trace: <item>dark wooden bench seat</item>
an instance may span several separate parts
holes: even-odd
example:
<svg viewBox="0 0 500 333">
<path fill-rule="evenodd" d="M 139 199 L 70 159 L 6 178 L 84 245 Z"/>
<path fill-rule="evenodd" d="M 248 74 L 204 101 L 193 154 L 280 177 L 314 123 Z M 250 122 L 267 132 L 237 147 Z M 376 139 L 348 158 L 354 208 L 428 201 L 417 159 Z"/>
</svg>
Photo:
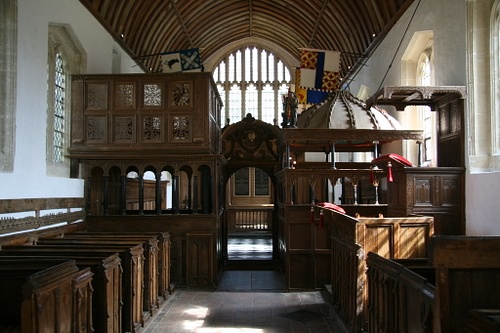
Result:
<svg viewBox="0 0 500 333">
<path fill-rule="evenodd" d="M 6 250 L 0 251 L 0 264 L 15 264 L 16 261 L 37 260 L 41 261 L 68 260 L 74 260 L 77 266 L 81 269 L 89 267 L 94 274 L 92 282 L 93 291 L 92 304 L 92 315 L 94 330 L 97 332 L 104 332 L 108 333 L 121 332 L 122 308 L 122 271 L 121 262 L 118 253 L 111 254 L 107 253 L 74 254 L 65 252 L 63 253 L 48 253 L 34 249 L 33 251 L 20 253 L 17 251 L 12 251 Z"/>
<path fill-rule="evenodd" d="M 150 237 L 152 236 L 158 238 L 158 265 L 159 275 L 158 284 L 159 294 L 163 300 L 166 300 L 172 292 L 173 287 L 171 285 L 170 272 L 171 266 L 170 253 L 171 241 L 169 232 L 127 232 L 121 231 L 117 232 L 99 231 L 80 231 L 67 234 L 64 236 L 77 237 L 83 235 L 87 237 L 90 236 L 97 238 L 109 238 L 113 239 L 117 237 L 143 237 L 145 236 Z"/>
<path fill-rule="evenodd" d="M 37 245 L 81 245 L 102 248 L 119 245 L 130 246 L 138 244 L 142 245 L 144 249 L 144 261 L 143 290 L 142 294 L 143 298 L 143 308 L 142 323 L 143 325 L 156 314 L 159 308 L 158 283 L 158 238 L 151 236 L 139 236 L 125 237 L 103 238 L 88 236 L 73 236 L 70 234 L 60 238 L 40 238 L 36 240 Z"/>
<path fill-rule="evenodd" d="M 101 246 L 83 245 L 85 244 L 62 245 L 6 245 L 2 247 L 2 251 L 17 251 L 20 253 L 30 253 L 34 251 L 44 252 L 47 254 L 67 254 L 76 255 L 94 253 L 106 254 L 110 255 L 114 253 L 118 253 L 120 257 L 123 270 L 122 279 L 122 298 L 123 302 L 122 311 L 122 330 L 126 332 L 137 332 L 141 330 L 144 324 L 143 315 L 143 299 L 142 292 L 144 261 L 143 255 L 144 251 L 142 244 L 129 245 Z"/>
<path fill-rule="evenodd" d="M 91 283 L 93 274 L 89 268 L 79 269 L 73 260 L 47 260 L 27 259 L 14 262 L 0 263 L 0 327 L 19 327 L 19 332 L 72 332 L 76 333 L 86 332 L 93 333 L 91 308 L 92 290 Z"/>
</svg>

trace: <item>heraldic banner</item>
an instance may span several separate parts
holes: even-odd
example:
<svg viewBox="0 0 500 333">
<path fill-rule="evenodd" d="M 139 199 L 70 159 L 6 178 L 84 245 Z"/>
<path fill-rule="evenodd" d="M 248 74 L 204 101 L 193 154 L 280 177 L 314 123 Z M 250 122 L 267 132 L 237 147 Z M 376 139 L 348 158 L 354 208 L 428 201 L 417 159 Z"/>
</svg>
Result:
<svg viewBox="0 0 500 333">
<path fill-rule="evenodd" d="M 301 104 L 317 104 L 322 102 L 328 95 L 328 93 L 339 89 L 341 80 L 340 71 L 340 58 L 341 52 L 335 51 L 327 51 L 311 49 L 302 49 L 300 67 L 296 72 L 296 94 Z"/>
<path fill-rule="evenodd" d="M 199 72 L 203 71 L 203 67 L 201 62 L 199 50 L 198 48 L 189 49 L 172 52 L 163 53 L 160 55 L 161 59 L 162 71 L 164 73 L 187 72 Z"/>
</svg>

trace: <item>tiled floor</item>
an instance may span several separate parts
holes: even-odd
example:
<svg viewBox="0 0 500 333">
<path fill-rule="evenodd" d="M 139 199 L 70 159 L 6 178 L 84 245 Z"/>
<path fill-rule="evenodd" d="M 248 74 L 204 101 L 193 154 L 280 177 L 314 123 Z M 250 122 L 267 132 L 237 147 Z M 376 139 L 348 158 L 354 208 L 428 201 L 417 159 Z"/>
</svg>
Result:
<svg viewBox="0 0 500 333">
<path fill-rule="evenodd" d="M 216 291 L 177 289 L 161 308 L 158 314 L 145 329 L 144 333 L 290 333 L 348 333 L 328 300 L 328 294 L 324 291 L 287 292 L 281 276 L 277 271 L 255 270 L 230 270 L 223 273 Z M 270 238 L 252 237 L 247 239 L 236 238 L 228 242 L 228 252 L 230 260 L 268 260 L 272 258 L 272 247 Z"/>
<path fill-rule="evenodd" d="M 272 236 L 269 234 L 263 234 L 259 235 L 254 234 L 250 236 L 244 236 L 230 235 L 228 238 L 228 260 L 272 260 Z"/>
</svg>

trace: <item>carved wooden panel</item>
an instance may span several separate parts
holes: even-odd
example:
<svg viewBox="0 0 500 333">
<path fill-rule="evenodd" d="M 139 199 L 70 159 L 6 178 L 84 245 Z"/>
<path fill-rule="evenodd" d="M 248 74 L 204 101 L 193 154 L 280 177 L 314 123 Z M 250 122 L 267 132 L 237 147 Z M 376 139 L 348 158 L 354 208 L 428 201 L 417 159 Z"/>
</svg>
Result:
<svg viewBox="0 0 500 333">
<path fill-rule="evenodd" d="M 192 130 L 192 121 L 190 115 L 176 115 L 172 117 L 172 134 L 171 141 L 178 141 L 191 142 L 193 137 Z"/>
<path fill-rule="evenodd" d="M 113 143 L 132 143 L 136 140 L 135 136 L 136 132 L 135 130 L 136 124 L 136 119 L 134 115 L 115 115 L 113 119 Z"/>
<path fill-rule="evenodd" d="M 164 140 L 164 127 L 165 129 L 164 123 L 163 116 L 159 115 L 151 115 L 147 114 L 149 115 L 142 116 L 141 127 L 141 132 L 140 134 L 142 139 L 141 142 L 146 143 L 162 143 Z"/>
<path fill-rule="evenodd" d="M 437 168 L 428 167 L 422 168 L 418 168 L 413 167 L 395 170 L 394 174 L 394 182 L 388 184 L 388 210 L 389 216 L 406 216 L 414 214 L 432 216 L 436 219 L 434 229 L 436 234 L 463 234 L 465 225 L 464 218 L 464 169 L 452 167 L 448 168 L 441 167 Z"/>
<path fill-rule="evenodd" d="M 147 109 L 156 109 L 160 108 L 160 109 L 164 107 L 165 94 L 164 89 L 164 81 L 151 82 L 147 82 L 143 82 L 142 93 L 142 98 L 141 100 L 142 104 L 142 108 Z"/>
<path fill-rule="evenodd" d="M 85 126 L 86 130 L 86 141 L 89 143 L 107 143 L 107 118 L 104 116 L 86 116 L 86 122 Z"/>
<path fill-rule="evenodd" d="M 113 110 L 135 110 L 136 106 L 136 82 L 114 82 L 113 106 Z"/>
<path fill-rule="evenodd" d="M 433 180 L 429 177 L 420 177 L 414 179 L 414 199 L 413 206 L 420 206 L 429 207 L 433 205 L 433 198 L 432 196 L 434 192 L 433 189 Z"/>
<path fill-rule="evenodd" d="M 86 97 L 85 102 L 86 100 L 86 110 L 108 110 L 108 82 L 95 82 L 93 83 L 88 83 L 86 89 L 87 87 Z"/>
<path fill-rule="evenodd" d="M 309 205 L 286 205 L 283 212 L 288 217 L 283 221 L 284 227 L 284 233 L 285 247 L 284 252 L 285 272 L 287 287 L 291 289 L 300 288 L 322 288 L 326 284 L 331 282 L 331 245 L 330 234 L 326 224 L 322 224 L 320 220 L 319 214 L 315 214 L 314 218 L 311 223 Z"/>
<path fill-rule="evenodd" d="M 70 156 L 92 158 L 108 157 L 112 154 L 121 158 L 142 157 L 152 151 L 159 151 L 163 154 L 185 153 L 187 148 L 201 152 L 220 152 L 220 126 L 218 122 L 222 103 L 210 73 L 177 73 L 175 74 L 164 74 L 76 75 L 72 77 L 73 82 L 72 125 Z M 182 149 L 178 144 L 186 144 Z"/>
<path fill-rule="evenodd" d="M 193 97 L 193 81 L 173 81 L 169 83 L 169 96 L 168 100 L 171 108 L 187 108 L 192 107 Z"/>
<path fill-rule="evenodd" d="M 213 259 L 213 235 L 210 233 L 186 233 L 187 263 L 187 281 L 188 287 L 199 287 L 214 288 L 213 271 L 214 264 Z"/>
</svg>

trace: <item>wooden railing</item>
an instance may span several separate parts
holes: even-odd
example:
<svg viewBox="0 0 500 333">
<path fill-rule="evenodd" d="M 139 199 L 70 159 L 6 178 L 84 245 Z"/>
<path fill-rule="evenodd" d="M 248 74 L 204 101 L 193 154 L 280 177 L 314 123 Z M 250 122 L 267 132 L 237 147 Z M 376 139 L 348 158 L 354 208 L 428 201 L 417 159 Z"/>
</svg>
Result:
<svg viewBox="0 0 500 333">
<path fill-rule="evenodd" d="M 367 263 L 368 269 L 367 273 L 368 297 L 367 301 L 368 315 L 368 333 L 401 332 L 429 333 L 433 332 L 433 319 L 435 287 L 428 280 L 418 273 L 420 269 L 410 262 L 408 267 L 399 263 L 370 252 L 367 256 Z M 421 270 L 432 269 L 422 265 Z M 412 271 L 411 267 L 417 271 Z"/>
<path fill-rule="evenodd" d="M 86 217 L 85 202 L 84 198 L 28 198 L 26 199 L 16 199 L 0 200 L 0 244 L 6 244 L 11 242 L 10 238 L 15 239 L 19 237 L 15 235 L 11 237 L 6 235 L 13 233 L 22 233 L 31 238 L 30 232 L 37 235 L 50 233 L 50 229 L 60 229 L 65 227 L 66 231 L 83 228 L 85 219 Z M 61 228 L 50 228 L 56 226 Z"/>
<path fill-rule="evenodd" d="M 231 208 L 227 210 L 227 215 L 228 231 L 257 230 L 272 230 L 273 211 L 273 207 L 245 207 L 243 208 Z"/>
<path fill-rule="evenodd" d="M 427 249 L 433 230 L 433 217 L 377 218 L 356 218 L 328 209 L 323 209 L 324 218 L 331 233 L 332 247 L 332 286 L 333 302 L 341 318 L 352 332 L 366 331 L 368 324 L 368 318 L 367 301 L 368 293 L 366 277 L 366 255 L 370 252 L 376 253 L 382 257 L 390 259 L 396 258 L 427 258 Z M 316 210 L 322 210 L 318 206 Z"/>
</svg>

